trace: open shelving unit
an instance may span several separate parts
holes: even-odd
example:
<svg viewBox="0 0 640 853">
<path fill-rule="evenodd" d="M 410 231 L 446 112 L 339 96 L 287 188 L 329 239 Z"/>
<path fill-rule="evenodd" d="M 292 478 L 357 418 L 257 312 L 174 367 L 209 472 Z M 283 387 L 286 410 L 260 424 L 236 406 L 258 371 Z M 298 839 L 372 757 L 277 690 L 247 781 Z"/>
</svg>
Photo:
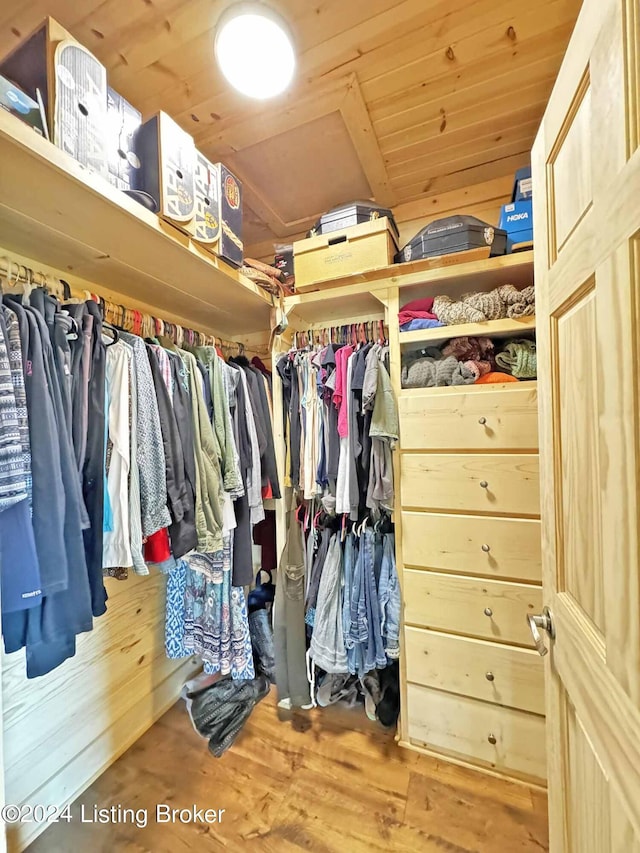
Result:
<svg viewBox="0 0 640 853">
<path fill-rule="evenodd" d="M 7 250 L 71 273 L 112 291 L 154 306 L 160 312 L 181 317 L 203 330 L 224 329 L 226 334 L 233 336 L 268 330 L 271 305 L 271 297 L 253 282 L 194 242 L 190 238 L 113 187 L 103 177 L 89 172 L 64 152 L 37 134 L 33 129 L 5 111 L 0 109 L 0 244 Z"/>
<path fill-rule="evenodd" d="M 461 253 L 458 263 L 435 267 L 428 261 L 399 264 L 322 283 L 317 291 L 298 293 L 285 299 L 285 307 L 291 323 L 302 328 L 311 328 L 315 325 L 364 316 L 375 319 L 382 316 L 388 292 L 395 288 L 399 289 L 401 305 L 421 296 L 436 295 L 444 290 L 456 298 L 471 290 L 485 290 L 509 283 L 521 288 L 533 283 L 533 251 L 479 260 L 466 260 L 466 253 Z"/>
</svg>

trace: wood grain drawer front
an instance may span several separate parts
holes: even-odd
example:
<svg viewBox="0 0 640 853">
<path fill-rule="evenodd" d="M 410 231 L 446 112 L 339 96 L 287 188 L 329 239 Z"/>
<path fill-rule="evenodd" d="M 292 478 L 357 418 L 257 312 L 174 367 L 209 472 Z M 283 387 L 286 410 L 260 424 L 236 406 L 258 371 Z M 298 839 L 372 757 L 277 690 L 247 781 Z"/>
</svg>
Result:
<svg viewBox="0 0 640 853">
<path fill-rule="evenodd" d="M 520 450 L 536 450 L 538 446 L 537 392 L 535 382 L 500 390 L 462 391 L 455 393 L 413 395 L 400 397 L 399 404 L 401 446 L 403 450 L 446 449 L 493 450 L 507 449 Z"/>
<path fill-rule="evenodd" d="M 465 634 L 484 639 L 529 646 L 533 645 L 531 633 L 526 618 L 527 614 L 542 612 L 542 589 L 536 586 L 443 574 L 417 570 L 403 570 L 404 621 L 409 624 L 459 634 Z"/>
<path fill-rule="evenodd" d="M 450 752 L 473 761 L 478 761 L 505 773 L 512 773 L 540 780 L 546 779 L 545 742 L 545 718 L 539 716 L 466 697 L 458 696 L 409 683 L 407 693 L 407 711 L 409 736 L 411 740 L 432 749 Z"/>
<path fill-rule="evenodd" d="M 442 634 L 419 628 L 405 627 L 405 650 L 408 681 L 427 686 L 542 715 L 545 713 L 543 660 L 536 651 L 506 646 L 491 642 Z"/>
<path fill-rule="evenodd" d="M 481 512 L 489 514 L 497 513 L 538 516 L 540 512 L 539 489 L 539 461 L 537 455 L 510 454 L 446 454 L 403 454 L 401 460 L 401 499 L 403 507 L 441 510 Z"/>
<path fill-rule="evenodd" d="M 541 538 L 540 524 L 538 520 L 439 514 L 419 512 L 402 512 L 402 546 L 403 560 L 406 565 L 491 577 L 516 579 L 537 582 L 541 581 Z"/>
</svg>

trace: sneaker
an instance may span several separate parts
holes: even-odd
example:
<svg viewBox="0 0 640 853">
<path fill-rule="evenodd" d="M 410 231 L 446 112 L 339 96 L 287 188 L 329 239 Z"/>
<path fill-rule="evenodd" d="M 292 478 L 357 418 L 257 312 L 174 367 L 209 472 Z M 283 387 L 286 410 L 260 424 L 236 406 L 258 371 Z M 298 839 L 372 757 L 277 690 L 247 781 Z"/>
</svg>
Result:
<svg viewBox="0 0 640 853">
<path fill-rule="evenodd" d="M 377 718 L 376 710 L 381 697 L 380 675 L 377 670 L 373 670 L 360 678 L 360 682 L 365 699 L 365 710 L 368 718 L 375 722 Z"/>
</svg>

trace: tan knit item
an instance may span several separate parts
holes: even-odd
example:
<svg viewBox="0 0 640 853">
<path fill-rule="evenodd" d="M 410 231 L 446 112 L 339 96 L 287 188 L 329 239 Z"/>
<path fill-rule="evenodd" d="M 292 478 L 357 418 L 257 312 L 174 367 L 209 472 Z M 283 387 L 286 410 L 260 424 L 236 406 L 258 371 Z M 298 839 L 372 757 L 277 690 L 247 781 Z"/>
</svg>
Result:
<svg viewBox="0 0 640 853">
<path fill-rule="evenodd" d="M 496 320 L 506 317 L 506 306 L 500 296 L 497 289 L 489 292 L 481 292 L 463 295 L 462 300 L 465 305 L 471 306 L 483 314 L 485 320 Z"/>
<path fill-rule="evenodd" d="M 444 325 L 452 325 L 476 322 L 481 322 L 485 319 L 484 314 L 473 306 L 460 302 L 455 302 L 447 295 L 436 296 L 434 300 L 432 311 Z"/>
</svg>

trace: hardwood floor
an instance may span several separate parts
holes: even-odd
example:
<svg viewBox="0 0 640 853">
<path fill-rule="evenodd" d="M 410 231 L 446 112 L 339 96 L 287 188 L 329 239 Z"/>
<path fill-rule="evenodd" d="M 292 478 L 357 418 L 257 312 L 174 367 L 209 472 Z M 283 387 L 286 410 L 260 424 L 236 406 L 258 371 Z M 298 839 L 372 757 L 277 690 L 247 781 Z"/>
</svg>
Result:
<svg viewBox="0 0 640 853">
<path fill-rule="evenodd" d="M 131 853 L 179 853 L 183 851 L 252 850 L 268 853 L 294 851 L 368 853 L 387 851 L 438 853 L 539 853 L 548 849 L 546 797 L 539 791 L 479 774 L 396 747 L 392 734 L 369 722 L 361 710 L 329 709 L 294 713 L 288 722 L 278 722 L 273 693 L 255 710 L 235 746 L 220 759 L 214 759 L 192 727 L 182 702 L 178 703 L 85 792 L 72 806 L 73 822 L 55 824 L 29 847 L 30 853 L 70 853 L 120 851 Z M 176 808 L 226 809 L 220 823 L 155 823 L 157 802 Z M 134 823 L 94 824 L 80 822 L 82 805 L 87 819 L 95 808 L 117 806 L 148 810 L 148 826 L 139 829 Z"/>
</svg>

